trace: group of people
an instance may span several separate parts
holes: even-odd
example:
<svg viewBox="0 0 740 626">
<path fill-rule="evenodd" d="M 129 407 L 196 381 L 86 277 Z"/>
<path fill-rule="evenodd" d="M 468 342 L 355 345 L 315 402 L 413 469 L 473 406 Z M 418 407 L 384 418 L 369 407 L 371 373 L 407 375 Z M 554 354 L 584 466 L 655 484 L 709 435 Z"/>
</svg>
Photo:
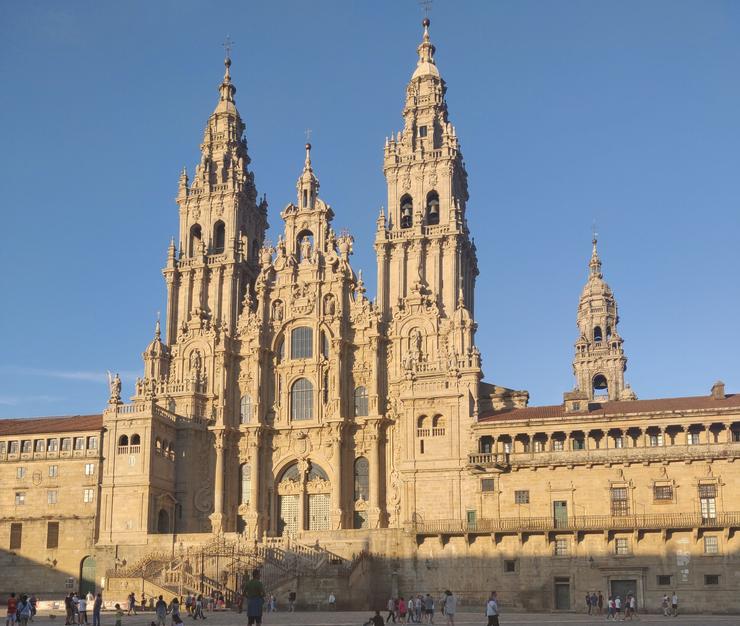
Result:
<svg viewBox="0 0 740 626">
<path fill-rule="evenodd" d="M 24 626 L 30 621 L 32 621 L 36 613 L 37 599 L 33 593 L 30 597 L 26 594 L 22 594 L 18 599 L 15 593 L 11 593 L 7 601 L 7 609 L 6 626 L 13 626 L 18 623 Z"/>
<path fill-rule="evenodd" d="M 430 593 L 424 595 L 420 594 L 407 600 L 402 596 L 389 598 L 387 605 L 387 615 L 384 620 L 379 610 L 374 615 L 364 626 L 382 626 L 390 622 L 404 624 L 434 624 L 435 602 Z M 457 598 L 450 590 L 446 590 L 438 602 L 438 606 L 447 626 L 454 626 L 457 609 Z M 496 591 L 492 591 L 485 605 L 484 613 L 487 618 L 487 626 L 499 626 L 499 615 L 498 600 Z"/>
<path fill-rule="evenodd" d="M 93 626 L 100 626 L 100 616 L 102 608 L 102 594 L 100 593 L 94 596 L 92 592 L 88 591 L 86 595 L 75 593 L 68 593 L 64 600 L 66 618 L 65 625 L 67 626 L 75 624 L 80 625 L 84 624 L 88 626 L 88 611 L 92 611 L 92 620 Z"/>
<path fill-rule="evenodd" d="M 666 593 L 663 597 L 662 602 L 662 608 L 664 616 L 671 616 L 676 617 L 678 614 L 678 597 L 675 591 L 674 591 L 670 598 Z"/>
</svg>

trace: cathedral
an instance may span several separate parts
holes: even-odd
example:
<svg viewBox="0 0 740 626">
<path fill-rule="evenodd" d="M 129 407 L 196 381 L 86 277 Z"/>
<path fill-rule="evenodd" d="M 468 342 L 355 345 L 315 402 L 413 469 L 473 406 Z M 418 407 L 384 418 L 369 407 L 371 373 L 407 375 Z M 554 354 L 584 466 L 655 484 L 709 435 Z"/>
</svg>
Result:
<svg viewBox="0 0 740 626">
<path fill-rule="evenodd" d="M 38 580 L 55 594 L 84 585 L 122 596 L 132 581 L 153 593 L 204 589 L 209 580 L 229 589 L 238 571 L 219 565 L 206 577 L 204 554 L 227 547 L 274 571 L 272 589 L 297 588 L 308 601 L 333 574 L 355 606 L 381 606 L 390 594 L 437 593 L 450 586 L 464 602 L 477 603 L 496 587 L 504 604 L 534 610 L 575 608 L 587 591 L 636 596 L 641 607 L 655 608 L 664 594 L 676 590 L 698 610 L 740 611 L 736 594 L 740 517 L 735 506 L 740 450 L 740 395 L 727 394 L 719 381 L 706 396 L 640 400 L 625 381 L 626 363 L 615 296 L 605 280 L 595 238 L 577 310 L 573 369 L 575 385 L 557 406 L 529 406 L 529 393 L 483 381 L 482 356 L 475 342 L 475 283 L 480 269 L 467 221 L 467 173 L 425 19 L 415 67 L 404 93 L 401 130 L 384 140 L 383 163 L 388 199 L 376 220 L 377 295 L 369 299 L 360 270 L 352 267 L 353 236 L 333 229 L 334 209 L 321 197 L 308 142 L 294 200 L 284 208 L 268 244 L 267 201 L 258 194 L 227 56 L 216 107 L 207 122 L 196 167 L 179 175 L 179 233 L 165 252 L 166 311 L 143 355 L 144 368 L 130 402 L 123 402 L 119 377 L 111 379 L 109 402 L 101 415 L 0 421 L 0 476 L 14 487 L 3 492 L 0 562 L 20 580 Z M 194 563 L 199 582 L 180 565 Z M 284 566 L 289 555 L 305 569 Z"/>
</svg>

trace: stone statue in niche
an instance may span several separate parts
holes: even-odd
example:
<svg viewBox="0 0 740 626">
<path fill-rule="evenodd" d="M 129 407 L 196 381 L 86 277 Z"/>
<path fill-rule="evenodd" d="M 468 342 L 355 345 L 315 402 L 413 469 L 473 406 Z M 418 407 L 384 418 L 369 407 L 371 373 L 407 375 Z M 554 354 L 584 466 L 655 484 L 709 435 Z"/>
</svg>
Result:
<svg viewBox="0 0 740 626">
<path fill-rule="evenodd" d="M 273 304 L 273 308 L 272 317 L 274 321 L 282 321 L 283 317 L 283 304 L 281 300 L 276 300 Z"/>
<path fill-rule="evenodd" d="M 310 240 L 308 236 L 304 236 L 300 242 L 300 246 L 301 262 L 310 262 L 311 254 L 311 244 Z"/>
</svg>

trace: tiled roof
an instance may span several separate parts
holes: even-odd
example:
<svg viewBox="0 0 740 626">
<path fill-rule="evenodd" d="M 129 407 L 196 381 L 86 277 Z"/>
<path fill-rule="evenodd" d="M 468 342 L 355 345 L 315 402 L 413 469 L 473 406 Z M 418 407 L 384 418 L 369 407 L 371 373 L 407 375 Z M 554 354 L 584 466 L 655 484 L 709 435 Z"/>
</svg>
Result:
<svg viewBox="0 0 740 626">
<path fill-rule="evenodd" d="M 5 419 L 0 420 L 0 436 L 24 435 L 29 434 L 45 434 L 63 432 L 102 430 L 102 415 L 86 415 L 55 417 L 31 418 Z"/>
<path fill-rule="evenodd" d="M 555 405 L 537 406 L 514 409 L 505 409 L 486 413 L 480 416 L 478 421 L 483 422 L 536 419 L 566 417 L 585 417 L 589 416 L 602 417 L 610 415 L 643 413 L 650 414 L 665 412 L 705 410 L 717 410 L 731 408 L 740 408 L 740 394 L 729 394 L 721 399 L 716 399 L 710 396 L 700 396 L 626 401 L 596 402 L 589 403 L 587 410 L 566 412 L 563 405 Z"/>
</svg>

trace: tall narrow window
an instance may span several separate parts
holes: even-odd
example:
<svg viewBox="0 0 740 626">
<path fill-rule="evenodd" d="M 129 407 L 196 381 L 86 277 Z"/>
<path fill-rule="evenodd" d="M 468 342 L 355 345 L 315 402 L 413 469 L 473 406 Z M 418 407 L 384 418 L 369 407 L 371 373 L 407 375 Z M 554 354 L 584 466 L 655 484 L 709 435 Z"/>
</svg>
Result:
<svg viewBox="0 0 740 626">
<path fill-rule="evenodd" d="M 214 227 L 213 238 L 213 254 L 220 254 L 224 252 L 225 248 L 225 225 L 223 221 L 220 220 L 215 223 Z"/>
<path fill-rule="evenodd" d="M 599 343 L 602 341 L 603 337 L 601 328 L 597 325 L 594 329 L 593 333 L 594 337 L 594 341 L 595 343 Z"/>
<path fill-rule="evenodd" d="M 240 421 L 242 424 L 246 424 L 250 423 L 252 416 L 252 400 L 250 394 L 246 394 L 241 397 L 240 406 Z"/>
<path fill-rule="evenodd" d="M 47 549 L 53 549 L 58 548 L 59 540 L 59 522 L 47 522 Z"/>
<path fill-rule="evenodd" d="M 628 489 L 625 487 L 616 487 L 611 489 L 611 511 L 613 516 L 624 516 L 629 515 Z"/>
<path fill-rule="evenodd" d="M 355 460 L 354 467 L 354 501 L 362 500 L 369 501 L 369 461 L 364 457 L 359 457 Z"/>
<path fill-rule="evenodd" d="M 368 398 L 367 389 L 363 386 L 359 386 L 355 388 L 354 395 L 354 410 L 355 416 L 367 416 L 369 411 L 368 406 Z"/>
<path fill-rule="evenodd" d="M 22 523 L 11 523 L 9 550 L 20 550 L 22 543 Z"/>
<path fill-rule="evenodd" d="M 435 225 L 439 224 L 440 216 L 440 208 L 439 197 L 436 191 L 432 191 L 427 195 L 426 218 L 426 223 L 429 225 Z"/>
<path fill-rule="evenodd" d="M 401 198 L 400 205 L 400 227 L 404 229 L 411 227 L 413 222 L 413 202 L 410 195 L 405 195 Z"/>
<path fill-rule="evenodd" d="M 200 246 L 202 238 L 202 230 L 200 225 L 195 224 L 190 228 L 189 256 L 194 256 L 199 253 Z"/>
<path fill-rule="evenodd" d="M 291 391 L 291 420 L 308 420 L 313 419 L 313 387 L 310 381 L 304 378 L 299 378 L 293 385 Z"/>
<path fill-rule="evenodd" d="M 312 329 L 309 327 L 297 327 L 291 333 L 291 359 L 301 359 L 312 358 Z"/>
</svg>

